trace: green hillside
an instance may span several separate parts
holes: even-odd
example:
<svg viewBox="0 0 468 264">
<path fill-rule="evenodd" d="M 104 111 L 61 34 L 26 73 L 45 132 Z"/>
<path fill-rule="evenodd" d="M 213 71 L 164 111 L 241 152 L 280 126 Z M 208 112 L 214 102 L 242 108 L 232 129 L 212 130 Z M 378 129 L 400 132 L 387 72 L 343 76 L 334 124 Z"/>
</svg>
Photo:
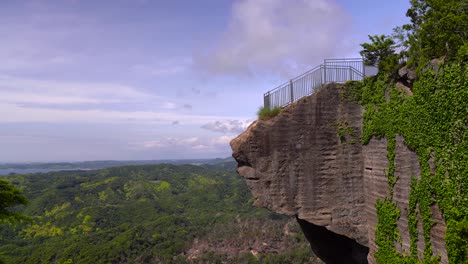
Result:
<svg viewBox="0 0 468 264">
<path fill-rule="evenodd" d="M 252 198 L 243 180 L 235 174 L 232 164 L 221 163 L 213 165 L 198 166 L 186 165 L 155 165 L 119 167 L 93 171 L 68 171 L 26 175 L 12 175 L 4 178 L 18 187 L 29 200 L 30 204 L 16 208 L 20 212 L 31 217 L 33 221 L 13 226 L 1 225 L 0 258 L 7 263 L 186 263 L 190 257 L 190 262 L 215 263 L 219 261 L 246 263 L 294 263 L 312 260 L 312 254 L 297 225 L 289 219 L 252 206 Z M 283 232 L 285 227 L 291 228 L 288 235 Z"/>
</svg>

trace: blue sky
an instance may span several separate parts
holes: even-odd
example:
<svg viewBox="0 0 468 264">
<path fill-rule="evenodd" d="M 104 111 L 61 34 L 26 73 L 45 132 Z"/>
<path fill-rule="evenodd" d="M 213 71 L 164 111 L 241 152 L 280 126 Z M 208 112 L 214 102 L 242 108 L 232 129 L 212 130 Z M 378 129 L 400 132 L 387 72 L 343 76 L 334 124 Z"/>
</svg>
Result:
<svg viewBox="0 0 468 264">
<path fill-rule="evenodd" d="M 361 42 L 367 41 L 367 34 L 390 34 L 392 28 L 407 22 L 405 15 L 409 0 L 384 1 L 380 0 L 225 0 L 173 1 L 129 0 L 97 1 L 87 0 L 20 0 L 16 1 L 0 0 L 0 157 L 0 162 L 20 162 L 73 161 L 114 159 L 118 160 L 226 157 L 230 155 L 229 140 L 244 130 L 255 118 L 255 113 L 262 103 L 262 94 L 291 77 L 320 63 L 324 58 L 357 57 Z"/>
</svg>

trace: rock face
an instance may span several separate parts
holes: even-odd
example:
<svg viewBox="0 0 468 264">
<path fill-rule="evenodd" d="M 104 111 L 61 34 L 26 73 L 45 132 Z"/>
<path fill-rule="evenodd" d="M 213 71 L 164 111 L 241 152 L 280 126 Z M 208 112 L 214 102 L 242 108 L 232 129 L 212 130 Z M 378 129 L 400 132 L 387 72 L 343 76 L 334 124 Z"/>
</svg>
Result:
<svg viewBox="0 0 468 264">
<path fill-rule="evenodd" d="M 238 173 L 245 178 L 255 198 L 255 204 L 286 215 L 296 216 L 316 255 L 327 263 L 375 263 L 374 254 L 377 248 L 374 241 L 377 219 L 375 207 L 376 199 L 389 196 L 389 187 L 385 171 L 388 167 L 386 139 L 373 139 L 365 146 L 361 145 L 359 140 L 362 129 L 362 114 L 364 109 L 357 103 L 340 99 L 341 89 L 334 84 L 330 84 L 311 96 L 304 98 L 283 110 L 279 115 L 269 120 L 255 122 L 243 133 L 231 141 L 233 156 L 238 163 Z M 419 176 L 419 163 L 417 155 L 406 147 L 402 137 L 397 137 L 395 165 L 395 176 L 399 177 L 394 189 L 394 198 L 401 211 L 398 227 L 402 240 L 401 245 L 396 247 L 403 253 L 409 253 L 409 237 L 407 221 L 408 200 L 411 176 Z M 442 256 L 442 263 L 447 263 L 447 258 L 443 238 L 445 234 L 445 224 L 440 216 L 431 238 L 434 253 Z M 425 245 L 421 243 L 417 245 L 421 256 Z M 433 207 L 434 215 L 441 215 L 437 208 Z M 334 253 L 329 253 L 330 248 L 334 248 Z M 422 226 L 419 234 L 422 236 Z"/>
</svg>

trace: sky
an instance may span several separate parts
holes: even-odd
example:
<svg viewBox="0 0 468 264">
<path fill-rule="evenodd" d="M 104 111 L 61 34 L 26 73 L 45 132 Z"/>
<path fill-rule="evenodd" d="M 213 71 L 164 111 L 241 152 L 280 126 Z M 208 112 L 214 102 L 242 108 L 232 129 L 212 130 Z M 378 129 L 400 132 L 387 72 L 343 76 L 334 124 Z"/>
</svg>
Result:
<svg viewBox="0 0 468 264">
<path fill-rule="evenodd" d="M 0 0 L 0 163 L 102 160 L 131 160 L 186 159 L 226 157 L 231 155 L 229 141 L 248 127 L 256 118 L 256 112 L 263 102 L 263 93 L 329 58 L 359 57 L 360 43 L 366 42 L 370 34 L 390 34 L 393 27 L 409 22 L 405 15 L 410 0 L 173 0 L 169 1 L 151 0 Z"/>
</svg>

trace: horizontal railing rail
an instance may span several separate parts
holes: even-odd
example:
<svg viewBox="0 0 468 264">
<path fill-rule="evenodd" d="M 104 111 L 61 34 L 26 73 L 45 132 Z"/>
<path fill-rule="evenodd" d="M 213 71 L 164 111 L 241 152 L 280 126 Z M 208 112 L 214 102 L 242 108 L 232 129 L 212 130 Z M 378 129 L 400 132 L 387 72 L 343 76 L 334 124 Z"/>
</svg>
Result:
<svg viewBox="0 0 468 264">
<path fill-rule="evenodd" d="M 364 63 L 362 58 L 347 58 L 345 59 L 326 59 L 324 60 L 324 64 L 328 66 L 337 66 L 352 67 L 365 75 L 365 72 Z"/>
<path fill-rule="evenodd" d="M 365 75 L 365 68 L 362 59 L 326 59 L 324 63 L 298 76 L 279 86 L 274 89 L 269 91 L 264 94 L 264 107 L 271 109 L 277 107 L 283 107 L 295 102 L 304 97 L 312 94 L 324 85 L 332 82 L 339 83 L 344 83 L 351 80 L 362 80 Z"/>
</svg>

